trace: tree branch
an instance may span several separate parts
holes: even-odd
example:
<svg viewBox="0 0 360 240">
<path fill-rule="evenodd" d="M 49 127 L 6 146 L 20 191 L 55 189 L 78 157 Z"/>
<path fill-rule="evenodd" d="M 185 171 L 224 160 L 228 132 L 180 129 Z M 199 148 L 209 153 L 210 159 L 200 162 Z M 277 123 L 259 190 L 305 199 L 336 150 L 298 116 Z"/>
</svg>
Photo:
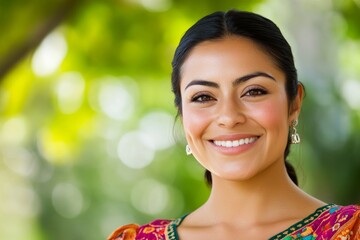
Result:
<svg viewBox="0 0 360 240">
<path fill-rule="evenodd" d="M 46 36 L 54 29 L 62 23 L 79 4 L 82 1 L 78 0 L 66 0 L 63 5 L 59 7 L 55 14 L 51 15 L 46 21 L 34 27 L 33 31 L 29 31 L 29 35 L 25 39 L 21 45 L 16 46 L 6 55 L 0 61 L 0 85 L 4 78 L 7 73 L 28 54 L 31 50 L 35 49 Z"/>
</svg>

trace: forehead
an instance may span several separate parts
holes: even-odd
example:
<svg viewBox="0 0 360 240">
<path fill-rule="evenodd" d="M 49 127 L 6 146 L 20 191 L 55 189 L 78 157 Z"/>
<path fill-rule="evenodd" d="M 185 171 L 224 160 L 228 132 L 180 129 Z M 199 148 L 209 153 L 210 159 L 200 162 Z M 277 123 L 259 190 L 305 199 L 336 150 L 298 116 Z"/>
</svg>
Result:
<svg viewBox="0 0 360 240">
<path fill-rule="evenodd" d="M 248 38 L 235 36 L 228 36 L 224 38 L 202 42 L 193 48 L 184 62 L 182 69 L 182 79 L 184 80 L 190 78 L 210 78 L 220 74 L 238 77 L 243 74 L 247 74 L 251 72 L 262 71 L 269 72 L 276 75 L 283 75 L 274 60 L 260 45 Z"/>
</svg>

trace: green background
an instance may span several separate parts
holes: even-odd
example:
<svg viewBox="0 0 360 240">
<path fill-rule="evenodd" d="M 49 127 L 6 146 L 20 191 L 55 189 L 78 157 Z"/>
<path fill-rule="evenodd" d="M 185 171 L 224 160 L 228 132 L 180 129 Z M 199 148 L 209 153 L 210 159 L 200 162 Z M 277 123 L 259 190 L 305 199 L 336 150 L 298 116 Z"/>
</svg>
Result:
<svg viewBox="0 0 360 240">
<path fill-rule="evenodd" d="M 186 156 L 180 122 L 175 120 L 176 112 L 170 85 L 171 59 L 178 42 L 185 30 L 201 17 L 216 10 L 240 9 L 254 11 L 272 19 L 281 29 L 293 48 L 300 79 L 305 85 L 307 93 L 300 121 L 299 131 L 303 143 L 293 148 L 289 158 L 297 170 L 302 188 L 324 201 L 345 204 L 360 202 L 360 120 L 360 0 L 313 1 L 309 0 L 280 1 L 276 0 L 239 1 L 139 0 L 51 0 L 0 0 L 0 239 L 25 239 L 30 240 L 55 239 L 103 239 L 119 225 L 131 222 L 144 223 L 155 218 L 176 218 L 199 206 L 207 197 L 209 190 L 203 180 L 203 170 L 192 157 Z"/>
</svg>

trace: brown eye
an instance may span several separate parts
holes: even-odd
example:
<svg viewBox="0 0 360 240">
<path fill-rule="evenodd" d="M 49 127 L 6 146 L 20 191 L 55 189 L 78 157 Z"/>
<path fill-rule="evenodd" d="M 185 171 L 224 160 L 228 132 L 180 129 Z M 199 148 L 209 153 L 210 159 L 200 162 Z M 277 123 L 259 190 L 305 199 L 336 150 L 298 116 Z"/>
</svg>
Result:
<svg viewBox="0 0 360 240">
<path fill-rule="evenodd" d="M 247 91 L 244 95 L 245 96 L 249 96 L 254 97 L 263 95 L 267 94 L 267 91 L 263 90 L 265 89 L 257 88 L 253 88 L 255 89 L 251 89 Z"/>
<path fill-rule="evenodd" d="M 191 101 L 194 102 L 204 103 L 215 100 L 214 98 L 208 95 L 202 94 L 198 95 L 197 95 L 192 98 Z"/>
</svg>

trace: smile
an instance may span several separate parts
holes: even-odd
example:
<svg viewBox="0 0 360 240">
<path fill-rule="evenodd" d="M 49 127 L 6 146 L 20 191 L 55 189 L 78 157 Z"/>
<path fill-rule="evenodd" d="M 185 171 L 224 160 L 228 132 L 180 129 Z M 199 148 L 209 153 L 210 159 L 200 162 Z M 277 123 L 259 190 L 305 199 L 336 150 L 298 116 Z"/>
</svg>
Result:
<svg viewBox="0 0 360 240">
<path fill-rule="evenodd" d="M 246 138 L 238 140 L 228 141 L 230 140 L 224 141 L 222 141 L 214 140 L 213 143 L 218 146 L 230 148 L 248 144 L 255 142 L 259 137 L 249 137 L 251 138 Z"/>
</svg>

